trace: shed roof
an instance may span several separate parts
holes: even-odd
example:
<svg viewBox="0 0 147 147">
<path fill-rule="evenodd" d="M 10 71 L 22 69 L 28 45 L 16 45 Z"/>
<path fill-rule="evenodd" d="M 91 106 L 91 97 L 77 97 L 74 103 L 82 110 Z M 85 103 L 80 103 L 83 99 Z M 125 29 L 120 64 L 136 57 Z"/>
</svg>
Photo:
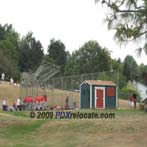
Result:
<svg viewBox="0 0 147 147">
<path fill-rule="evenodd" d="M 97 80 L 86 80 L 85 82 L 89 84 L 90 85 L 105 85 L 112 86 L 116 86 L 116 84 L 115 83 L 111 81 L 107 81 Z"/>
</svg>

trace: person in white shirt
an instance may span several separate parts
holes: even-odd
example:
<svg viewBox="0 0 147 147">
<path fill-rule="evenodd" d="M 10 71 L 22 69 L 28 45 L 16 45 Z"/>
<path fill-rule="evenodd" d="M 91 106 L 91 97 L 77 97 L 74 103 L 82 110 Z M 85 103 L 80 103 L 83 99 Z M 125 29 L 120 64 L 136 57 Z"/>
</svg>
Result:
<svg viewBox="0 0 147 147">
<path fill-rule="evenodd" d="M 4 81 L 5 79 L 5 74 L 3 72 L 1 75 L 1 80 Z"/>
<path fill-rule="evenodd" d="M 6 111 L 6 101 L 4 97 L 2 100 L 2 110 L 5 111 Z"/>
<path fill-rule="evenodd" d="M 13 85 L 14 83 L 14 82 L 13 78 L 10 78 L 10 85 Z"/>
<path fill-rule="evenodd" d="M 18 98 L 16 103 L 17 105 L 17 109 L 20 110 L 20 98 Z"/>
</svg>

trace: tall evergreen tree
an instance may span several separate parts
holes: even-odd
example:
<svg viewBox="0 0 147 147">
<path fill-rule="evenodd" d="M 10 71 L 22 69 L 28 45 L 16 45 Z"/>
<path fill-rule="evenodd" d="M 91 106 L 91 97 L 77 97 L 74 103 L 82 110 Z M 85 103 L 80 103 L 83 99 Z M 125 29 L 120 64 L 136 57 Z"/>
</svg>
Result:
<svg viewBox="0 0 147 147">
<path fill-rule="evenodd" d="M 51 38 L 50 43 L 48 47 L 48 57 L 52 59 L 53 59 L 55 64 L 60 66 L 61 67 L 61 71 L 62 75 L 64 72 L 64 68 L 67 61 L 67 54 L 65 50 L 65 45 L 59 40 L 52 39 Z"/>
<path fill-rule="evenodd" d="M 94 0 L 97 2 L 101 1 L 101 3 L 105 6 L 107 6 L 109 10 L 106 16 L 106 20 L 109 29 L 113 29 L 116 30 L 115 36 L 118 41 L 122 42 L 135 41 L 138 39 L 145 39 L 143 46 L 138 49 L 139 53 L 143 50 L 144 50 L 147 55 L 147 0 L 141 0 L 143 1 L 137 0 Z"/>
<path fill-rule="evenodd" d="M 29 32 L 25 37 L 24 36 L 20 42 L 19 49 L 19 66 L 21 71 L 31 71 L 31 72 L 36 70 L 41 63 L 44 55 L 43 53 L 43 49 L 41 44 L 40 41 L 35 41 L 37 40 L 33 37 L 33 33 L 31 32 Z"/>
<path fill-rule="evenodd" d="M 123 70 L 123 75 L 126 77 L 127 81 L 131 80 L 131 81 L 137 78 L 139 72 L 137 63 L 136 62 L 132 56 L 128 55 L 127 55 L 124 61 Z"/>
</svg>

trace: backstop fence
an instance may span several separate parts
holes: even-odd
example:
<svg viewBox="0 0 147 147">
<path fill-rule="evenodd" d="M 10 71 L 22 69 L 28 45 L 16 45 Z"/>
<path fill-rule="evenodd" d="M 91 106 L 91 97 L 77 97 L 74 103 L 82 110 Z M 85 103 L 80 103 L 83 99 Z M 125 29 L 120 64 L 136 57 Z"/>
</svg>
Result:
<svg viewBox="0 0 147 147">
<path fill-rule="evenodd" d="M 52 78 L 48 80 L 48 79 L 46 80 L 44 79 L 45 82 L 40 86 L 38 82 L 25 82 L 21 84 L 20 89 L 20 96 L 22 99 L 27 96 L 31 96 L 33 97 L 43 95 L 47 95 L 49 99 L 48 101 L 48 105 L 51 107 L 53 107 L 57 105 L 59 105 L 62 107 L 66 106 L 65 105 L 66 98 L 69 97 L 69 106 L 72 107 L 73 102 L 76 101 L 78 106 L 79 106 L 80 89 L 80 85 L 83 81 L 88 80 L 99 80 L 112 81 L 117 84 L 117 87 L 119 87 L 119 72 L 117 71 L 104 71 L 106 72 L 91 73 L 87 74 L 75 75 L 60 77 Z"/>
</svg>

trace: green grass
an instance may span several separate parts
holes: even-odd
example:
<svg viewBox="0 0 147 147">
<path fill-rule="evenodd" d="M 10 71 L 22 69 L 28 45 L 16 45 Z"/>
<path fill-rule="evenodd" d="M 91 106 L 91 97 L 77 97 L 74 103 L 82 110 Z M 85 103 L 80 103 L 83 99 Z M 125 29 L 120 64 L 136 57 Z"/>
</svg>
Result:
<svg viewBox="0 0 147 147">
<path fill-rule="evenodd" d="M 16 138 L 21 137 L 21 135 L 25 135 L 33 132 L 37 130 L 35 129 L 37 129 L 45 122 L 41 120 L 42 121 L 37 120 L 39 121 L 35 121 L 27 123 L 23 123 L 17 124 L 15 126 L 15 124 L 11 126 L 8 126 L 8 128 L 2 129 L 0 131 L 0 135 L 1 133 L 3 137 Z M 6 132 L 2 134 L 1 131 Z"/>
<path fill-rule="evenodd" d="M 30 112 L 25 111 L 19 112 L 4 112 L 0 111 L 0 147 L 84 147 L 119 147 L 146 147 L 147 143 L 146 137 L 147 135 L 147 114 L 144 113 L 144 111 L 134 110 L 113 110 L 115 109 L 109 110 L 99 110 L 93 109 L 95 110 L 78 110 L 83 113 L 88 112 L 90 113 L 93 112 L 100 114 L 101 113 L 115 113 L 115 118 L 113 119 L 52 119 L 30 119 Z M 11 105 L 16 99 L 19 94 L 20 90 L 19 88 L 10 86 L 9 84 L 5 85 L 0 85 L 2 90 L 0 92 L 1 97 L 6 96 L 7 102 Z M 128 102 L 123 101 L 120 108 L 129 109 Z M 57 90 L 53 92 L 55 92 L 59 97 L 60 94 L 66 92 Z M 58 103 L 60 99 L 56 99 Z M 8 91 L 7 93 L 4 91 Z M 55 116 L 55 110 L 54 113 Z"/>
<path fill-rule="evenodd" d="M 28 117 L 29 116 L 29 112 L 27 111 L 17 111 L 9 112 L 5 111 L 7 112 L 2 112 L 4 113 L 13 115 L 19 117 Z"/>
<path fill-rule="evenodd" d="M 59 147 L 79 147 L 83 146 L 88 147 L 95 147 L 99 146 L 104 147 L 125 147 L 123 146 L 130 147 L 146 147 L 147 142 L 146 138 L 147 126 L 147 115 L 143 111 L 135 110 L 80 110 L 80 112 L 86 112 L 109 113 L 116 113 L 116 119 L 90 119 L 92 120 L 85 119 L 79 120 L 81 119 L 51 119 L 41 120 L 33 119 L 29 118 L 29 112 L 0 112 L 0 147 Z"/>
</svg>

